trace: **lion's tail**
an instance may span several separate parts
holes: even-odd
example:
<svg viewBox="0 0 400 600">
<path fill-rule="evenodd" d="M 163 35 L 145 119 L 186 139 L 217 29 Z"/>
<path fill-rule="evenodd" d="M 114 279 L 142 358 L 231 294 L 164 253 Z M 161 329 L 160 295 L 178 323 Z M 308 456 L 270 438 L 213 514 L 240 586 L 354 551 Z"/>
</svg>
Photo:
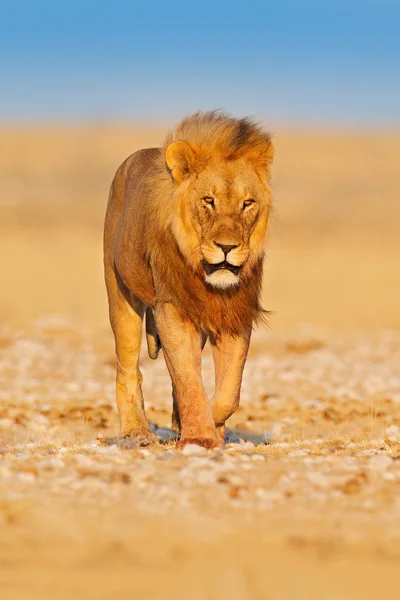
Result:
<svg viewBox="0 0 400 600">
<path fill-rule="evenodd" d="M 157 332 L 156 324 L 152 308 L 146 308 L 146 336 L 148 351 L 148 353 L 151 359 L 157 359 L 161 345 L 160 339 Z"/>
</svg>

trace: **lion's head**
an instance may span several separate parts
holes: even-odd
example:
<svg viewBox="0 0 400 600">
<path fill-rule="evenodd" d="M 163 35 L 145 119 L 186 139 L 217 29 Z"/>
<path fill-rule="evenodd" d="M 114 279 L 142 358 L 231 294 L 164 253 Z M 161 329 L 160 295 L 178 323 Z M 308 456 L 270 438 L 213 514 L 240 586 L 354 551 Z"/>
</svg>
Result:
<svg viewBox="0 0 400 600">
<path fill-rule="evenodd" d="M 165 147 L 165 159 L 174 183 L 173 197 L 175 205 L 170 218 L 174 235 L 181 252 L 189 264 L 213 288 L 230 288 L 246 281 L 263 252 L 270 208 L 271 194 L 268 184 L 273 156 L 273 146 L 269 135 L 249 119 L 234 119 L 217 112 L 196 114 L 184 120 L 168 138 Z"/>
</svg>

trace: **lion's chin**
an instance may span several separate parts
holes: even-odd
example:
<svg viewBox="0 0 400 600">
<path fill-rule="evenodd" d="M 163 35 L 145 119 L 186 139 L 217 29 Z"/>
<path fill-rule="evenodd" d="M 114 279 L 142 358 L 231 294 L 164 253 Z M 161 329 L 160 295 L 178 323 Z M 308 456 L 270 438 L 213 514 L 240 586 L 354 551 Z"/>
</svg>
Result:
<svg viewBox="0 0 400 600">
<path fill-rule="evenodd" d="M 205 275 L 205 281 L 210 285 L 217 288 L 221 289 L 225 289 L 233 287 L 238 285 L 240 281 L 238 275 L 237 275 L 226 269 L 221 269 Z"/>
</svg>

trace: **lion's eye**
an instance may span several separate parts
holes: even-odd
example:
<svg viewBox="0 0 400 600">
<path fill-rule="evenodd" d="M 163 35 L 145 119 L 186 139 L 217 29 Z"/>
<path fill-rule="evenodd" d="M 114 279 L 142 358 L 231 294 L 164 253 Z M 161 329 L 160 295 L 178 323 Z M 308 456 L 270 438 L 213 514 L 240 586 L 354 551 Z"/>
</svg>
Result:
<svg viewBox="0 0 400 600">
<path fill-rule="evenodd" d="M 202 198 L 203 204 L 211 207 L 214 207 L 214 198 L 213 198 L 209 196 L 206 196 Z"/>
<path fill-rule="evenodd" d="M 255 200 L 253 199 L 246 199 L 243 203 L 243 208 L 245 208 L 253 204 L 254 204 Z"/>
</svg>

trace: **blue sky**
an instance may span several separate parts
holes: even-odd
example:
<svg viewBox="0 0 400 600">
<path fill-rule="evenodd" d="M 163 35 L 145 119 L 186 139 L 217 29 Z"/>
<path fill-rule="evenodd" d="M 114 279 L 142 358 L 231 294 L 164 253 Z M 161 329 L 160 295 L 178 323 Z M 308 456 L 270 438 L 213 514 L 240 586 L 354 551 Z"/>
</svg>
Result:
<svg viewBox="0 0 400 600">
<path fill-rule="evenodd" d="M 234 114 L 250 114 L 274 123 L 384 127 L 398 127 L 400 123 L 400 2 L 394 0 L 368 1 L 262 1 L 234 2 L 202 1 L 138 2 L 121 0 L 114 2 L 75 0 L 31 1 L 12 0 L 0 3 L 0 122 L 60 120 L 81 121 L 170 120 L 199 109 L 222 108 Z"/>
</svg>

